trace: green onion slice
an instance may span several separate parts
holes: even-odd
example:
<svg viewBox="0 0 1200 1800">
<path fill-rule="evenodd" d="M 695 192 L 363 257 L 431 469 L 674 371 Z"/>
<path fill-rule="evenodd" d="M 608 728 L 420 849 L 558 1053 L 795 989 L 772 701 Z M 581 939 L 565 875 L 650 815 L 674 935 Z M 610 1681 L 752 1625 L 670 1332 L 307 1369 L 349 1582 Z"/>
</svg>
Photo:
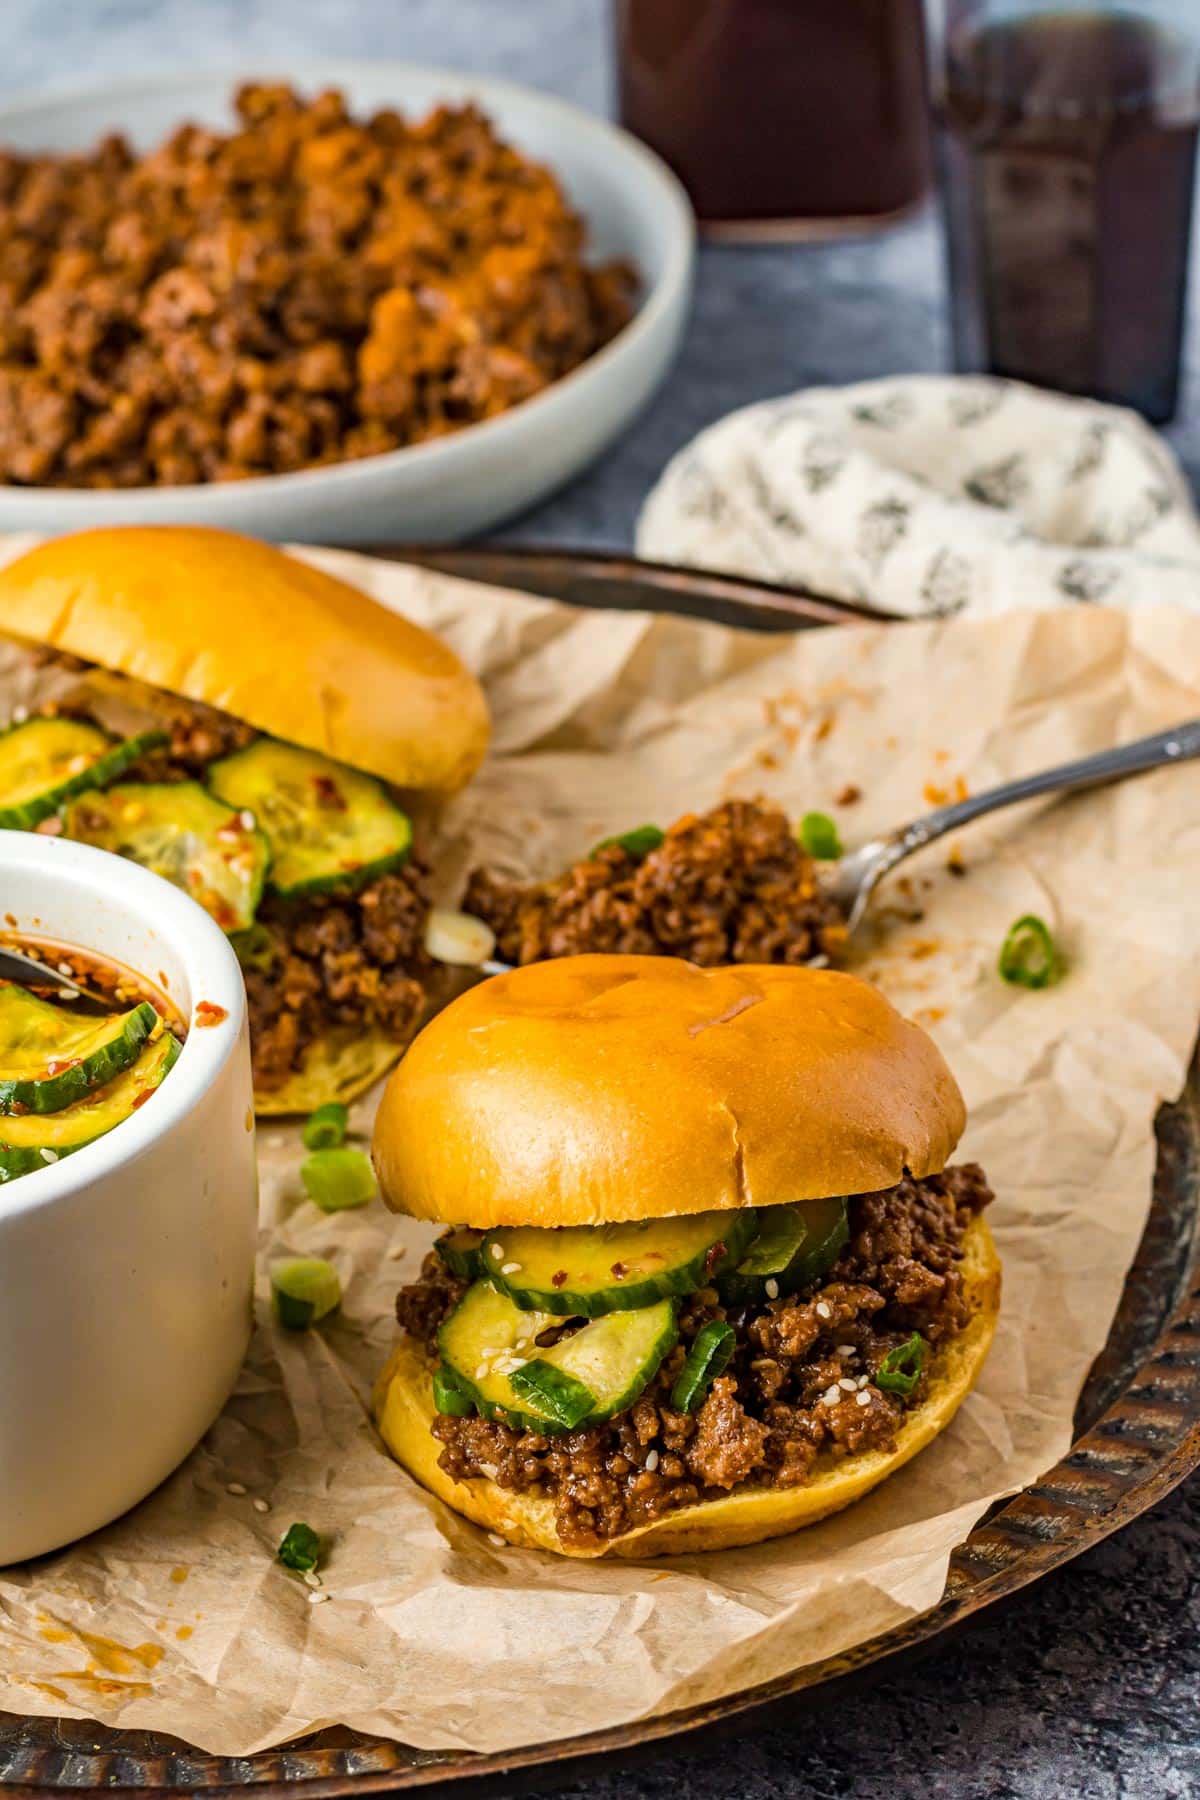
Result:
<svg viewBox="0 0 1200 1800">
<path fill-rule="evenodd" d="M 348 1107 L 341 1102 L 333 1101 L 318 1106 L 306 1121 L 302 1129 L 302 1140 L 306 1148 L 313 1151 L 340 1147 L 345 1140 L 348 1124 Z"/>
<path fill-rule="evenodd" d="M 294 1258 L 276 1261 L 271 1266 L 270 1275 L 274 1308 L 280 1323 L 288 1329 L 305 1330 L 336 1310 L 342 1299 L 341 1283 L 336 1269 L 327 1261 L 317 1258 Z"/>
<path fill-rule="evenodd" d="M 243 970 L 268 971 L 277 959 L 277 948 L 273 933 L 264 925 L 257 921 L 244 929 L 230 934 L 230 942 Z"/>
<path fill-rule="evenodd" d="M 509 1378 L 513 1391 L 522 1398 L 532 1401 L 546 1415 L 566 1429 L 572 1429 L 597 1406 L 596 1397 L 588 1387 L 571 1374 L 541 1359 L 533 1359 L 515 1370 Z"/>
<path fill-rule="evenodd" d="M 1063 963 L 1050 930 L 1038 915 L 1027 914 L 1018 919 L 1009 930 L 999 955 L 998 968 L 1001 977 L 1008 983 L 1041 990 L 1056 981 L 1063 972 Z"/>
<path fill-rule="evenodd" d="M 875 1377 L 875 1385 L 882 1390 L 896 1392 L 904 1396 L 910 1396 L 920 1379 L 927 1347 L 926 1342 L 919 1333 L 914 1332 L 906 1342 L 894 1347 L 887 1352 Z"/>
<path fill-rule="evenodd" d="M 693 1342 L 683 1367 L 672 1389 L 671 1404 L 678 1411 L 693 1412 L 701 1404 L 713 1382 L 727 1366 L 735 1346 L 735 1331 L 725 1321 L 712 1321 L 701 1328 Z"/>
<path fill-rule="evenodd" d="M 433 1398 L 436 1411 L 441 1414 L 458 1417 L 468 1416 L 475 1410 L 472 1400 L 458 1385 L 451 1371 L 443 1363 L 433 1372 Z"/>
<path fill-rule="evenodd" d="M 661 846 L 665 839 L 664 830 L 652 824 L 646 824 L 619 835 L 605 838 L 595 845 L 589 855 L 594 857 L 605 848 L 617 847 L 634 860 L 640 860 Z"/>
<path fill-rule="evenodd" d="M 356 1208 L 364 1205 L 374 1197 L 376 1190 L 375 1178 L 369 1159 L 361 1150 L 345 1147 L 316 1149 L 301 1165 L 300 1172 L 302 1183 L 309 1198 L 325 1213 Z"/>
<path fill-rule="evenodd" d="M 318 1568 L 322 1548 L 321 1537 L 305 1522 L 296 1522 L 286 1532 L 277 1550 L 277 1559 L 287 1567 L 301 1573 L 313 1572 Z"/>
<path fill-rule="evenodd" d="M 798 834 L 801 844 L 808 854 L 816 860 L 827 861 L 837 860 L 844 854 L 836 822 L 826 814 L 818 812 L 808 812 L 801 819 Z"/>
</svg>

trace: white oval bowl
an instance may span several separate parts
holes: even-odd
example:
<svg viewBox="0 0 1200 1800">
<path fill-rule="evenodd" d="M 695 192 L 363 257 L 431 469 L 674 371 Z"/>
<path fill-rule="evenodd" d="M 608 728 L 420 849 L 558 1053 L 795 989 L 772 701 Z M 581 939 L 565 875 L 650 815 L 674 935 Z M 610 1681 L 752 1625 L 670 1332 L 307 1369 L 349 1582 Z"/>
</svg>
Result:
<svg viewBox="0 0 1200 1800">
<path fill-rule="evenodd" d="M 248 1032 L 241 970 L 224 934 L 193 900 L 142 868 L 91 847 L 29 833 L 0 831 L 0 921 L 32 936 L 42 935 L 114 958 L 164 988 L 188 1020 L 201 999 L 223 1008 L 228 1018 L 215 1026 L 190 1029 L 181 1056 L 151 1101 L 107 1135 L 55 1164 L 0 1186 L 0 1566 L 41 1554 L 96 1529 L 137 1503 L 180 1464 L 217 1416 L 236 1378 L 250 1334 L 257 1191 Z"/>
<path fill-rule="evenodd" d="M 344 89 L 354 112 L 390 105 L 417 115 L 440 101 L 477 102 L 514 146 L 551 166 L 589 227 L 590 255 L 632 260 L 644 281 L 636 315 L 611 343 L 568 375 L 506 414 L 428 443 L 326 468 L 218 484 L 103 491 L 0 486 L 0 532 L 31 530 L 46 534 L 116 523 L 178 523 L 222 526 L 278 540 L 338 543 L 392 540 L 453 540 L 478 531 L 548 495 L 587 465 L 628 425 L 658 387 L 675 355 L 686 320 L 694 256 L 694 220 L 682 186 L 661 161 L 628 133 L 559 99 L 512 82 L 401 63 L 340 61 L 270 69 L 270 79 L 285 79 L 308 91 L 331 85 Z M 227 127 L 230 91 L 246 70 L 146 80 L 38 98 L 0 108 L 0 145 L 23 151 L 82 151 L 110 131 L 123 131 L 140 150 L 153 145 L 184 119 Z"/>
</svg>

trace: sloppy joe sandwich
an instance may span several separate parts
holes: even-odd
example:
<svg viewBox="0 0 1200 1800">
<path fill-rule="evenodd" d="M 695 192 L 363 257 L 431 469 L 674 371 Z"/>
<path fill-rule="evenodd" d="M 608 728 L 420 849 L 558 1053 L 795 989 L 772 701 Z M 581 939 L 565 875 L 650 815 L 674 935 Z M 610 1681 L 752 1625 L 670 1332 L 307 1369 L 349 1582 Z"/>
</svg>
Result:
<svg viewBox="0 0 1200 1800">
<path fill-rule="evenodd" d="M 873 988 L 846 973 L 762 965 L 705 969 L 671 958 L 587 955 L 533 964 L 479 985 L 427 1025 L 389 1081 L 377 1121 L 373 1157 L 389 1205 L 448 1227 L 396 1305 L 403 1334 L 375 1389 L 375 1416 L 386 1446 L 417 1479 L 456 1510 L 512 1542 L 581 1557 L 641 1557 L 747 1544 L 792 1531 L 847 1506 L 908 1461 L 946 1426 L 976 1379 L 991 1346 L 1001 1274 L 983 1212 L 992 1195 L 978 1165 L 947 1166 L 965 1122 L 961 1095 L 935 1044 Z"/>
<path fill-rule="evenodd" d="M 210 529 L 127 527 L 84 532 L 47 542 L 0 570 L 0 659 L 8 691 L 30 695 L 0 732 L 0 827 L 65 834 L 133 858 L 191 893 L 229 933 L 246 975 L 258 1110 L 285 1113 L 360 1093 L 397 1058 L 419 1024 L 432 963 L 424 945 L 429 905 L 405 796 L 451 793 L 471 778 L 487 747 L 488 719 L 481 688 L 446 645 L 353 587 L 274 547 Z"/>
</svg>

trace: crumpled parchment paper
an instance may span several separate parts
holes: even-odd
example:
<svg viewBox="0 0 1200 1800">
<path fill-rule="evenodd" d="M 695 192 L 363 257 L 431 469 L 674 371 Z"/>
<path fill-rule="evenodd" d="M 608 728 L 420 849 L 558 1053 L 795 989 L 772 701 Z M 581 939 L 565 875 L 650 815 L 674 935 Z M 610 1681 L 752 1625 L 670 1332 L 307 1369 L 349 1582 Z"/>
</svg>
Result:
<svg viewBox="0 0 1200 1800">
<path fill-rule="evenodd" d="M 886 894 L 859 965 L 938 1038 L 966 1093 L 971 1119 L 962 1154 L 983 1160 L 999 1196 L 991 1216 L 1006 1273 L 1000 1332 L 979 1388 L 935 1445 L 851 1512 L 765 1546 L 640 1566 L 574 1562 L 501 1546 L 430 1498 L 380 1451 L 364 1407 L 393 1335 L 391 1300 L 434 1234 L 381 1208 L 323 1217 L 301 1195 L 298 1132 L 263 1128 L 264 1252 L 330 1256 L 346 1285 L 342 1314 L 308 1335 L 276 1330 L 260 1275 L 256 1337 L 237 1391 L 208 1439 L 170 1481 L 133 1513 L 74 1549 L 0 1574 L 0 1710 L 81 1716 L 173 1733 L 213 1752 L 247 1753 L 336 1721 L 426 1748 L 496 1749 L 592 1730 L 757 1683 L 885 1630 L 939 1598 L 950 1550 L 993 1499 L 1030 1481 L 1066 1449 L 1077 1391 L 1106 1334 L 1149 1207 L 1155 1108 L 1181 1088 L 1200 1010 L 1200 767 L 1188 765 L 1052 807 L 1038 802 L 936 847 Z M 339 554 L 313 553 L 448 637 L 485 679 L 496 718 L 494 752 L 477 781 L 431 828 L 442 892 L 455 897 L 468 864 L 482 858 L 535 874 L 551 873 L 606 833 L 745 794 L 833 812 L 849 845 L 950 796 L 1200 714 L 1200 620 L 1174 610 L 1080 610 L 766 637 L 675 619 L 584 612 Z M 1004 986 L 994 966 L 1008 924 L 1028 910 L 1047 918 L 1071 959 L 1067 980 L 1040 994 Z M 273 1558 L 284 1529 L 302 1518 L 333 1540 L 318 1600 Z M 961 851 L 965 876 L 947 869 L 949 849 Z"/>
</svg>

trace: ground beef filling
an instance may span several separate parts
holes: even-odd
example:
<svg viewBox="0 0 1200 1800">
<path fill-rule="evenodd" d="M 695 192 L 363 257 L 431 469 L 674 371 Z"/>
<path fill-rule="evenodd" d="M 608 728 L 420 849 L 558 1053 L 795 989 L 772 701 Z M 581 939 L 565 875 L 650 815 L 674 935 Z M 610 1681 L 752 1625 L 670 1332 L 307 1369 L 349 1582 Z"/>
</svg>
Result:
<svg viewBox="0 0 1200 1800">
<path fill-rule="evenodd" d="M 316 896 L 294 904 L 267 898 L 257 916 L 266 938 L 260 966 L 245 968 L 256 1088 L 265 1092 L 282 1085 L 299 1065 L 308 1046 L 332 1027 L 375 1028 L 405 1045 L 415 1034 L 425 1002 L 424 980 L 433 968 L 422 944 L 429 905 L 423 866 L 412 857 L 397 872 L 382 876 L 348 897 Z"/>
<path fill-rule="evenodd" d="M 507 881 L 481 869 L 471 873 L 463 908 L 485 919 L 496 933 L 499 956 L 514 964 L 589 952 L 673 955 L 707 966 L 735 963 L 804 963 L 817 955 L 836 956 L 845 942 L 845 927 L 836 908 L 820 889 L 815 861 L 799 845 L 787 816 L 775 807 L 734 799 L 702 815 L 687 815 L 668 829 L 662 845 L 640 859 L 611 844 L 552 881 L 529 886 Z"/>
<path fill-rule="evenodd" d="M 425 983 L 434 966 L 424 950 L 424 928 L 429 909 L 426 869 L 412 856 L 398 871 L 382 876 L 349 895 L 316 895 L 288 903 L 268 894 L 259 906 L 253 944 L 241 948 L 247 992 L 255 1088 L 262 1094 L 280 1088 L 298 1070 L 313 1043 L 338 1027 L 378 1030 L 406 1045 L 416 1032 L 425 1003 Z M 209 764 L 245 747 L 259 735 L 252 727 L 215 708 L 160 692 L 153 697 L 168 742 L 144 755 L 122 779 L 133 781 L 204 780 Z M 38 651 L 38 666 L 55 665 L 67 673 L 86 674 L 89 665 L 57 651 Z M 78 704 L 44 709 L 90 718 L 85 689 Z"/>
<path fill-rule="evenodd" d="M 552 1497 L 560 1540 L 568 1548 L 586 1549 L 697 1500 L 715 1498 L 741 1483 L 789 1488 L 806 1484 L 819 1455 L 839 1457 L 892 1446 L 905 1411 L 924 1399 L 924 1377 L 909 1397 L 880 1389 L 873 1381 L 886 1354 L 918 1331 L 935 1346 L 960 1330 L 970 1317 L 960 1265 L 963 1233 L 993 1196 L 980 1167 L 967 1163 L 937 1176 L 856 1198 L 850 1204 L 850 1238 L 836 1265 L 817 1287 L 766 1303 L 762 1310 L 726 1311 L 714 1288 L 705 1288 L 680 1304 L 680 1341 L 634 1407 L 603 1426 L 547 1437 L 474 1417 L 437 1416 L 431 1430 L 444 1446 L 438 1464 L 457 1481 L 485 1475 L 507 1489 Z M 738 1334 L 734 1357 L 695 1415 L 674 1411 L 668 1398 L 692 1340 L 704 1323 L 727 1318 Z M 396 1305 L 399 1322 L 432 1352 L 438 1327 L 466 1287 L 431 1253 L 417 1282 L 401 1291 Z"/>
</svg>

